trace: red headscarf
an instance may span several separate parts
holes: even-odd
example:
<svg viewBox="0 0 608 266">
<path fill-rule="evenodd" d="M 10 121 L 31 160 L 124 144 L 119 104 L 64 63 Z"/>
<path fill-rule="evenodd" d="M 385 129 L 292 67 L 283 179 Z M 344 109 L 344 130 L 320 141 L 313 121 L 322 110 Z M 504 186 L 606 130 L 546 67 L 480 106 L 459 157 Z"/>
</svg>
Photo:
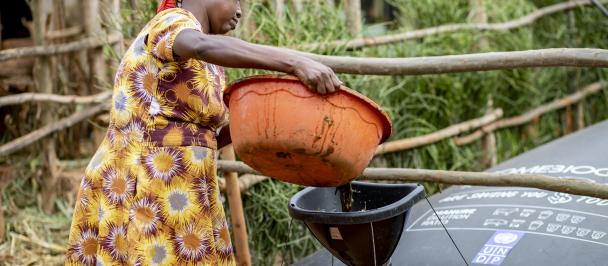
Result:
<svg viewBox="0 0 608 266">
<path fill-rule="evenodd" d="M 175 0 L 162 0 L 162 1 L 159 5 L 157 11 L 157 13 L 159 13 L 167 9 L 173 8 L 177 7 L 176 2 Z"/>
</svg>

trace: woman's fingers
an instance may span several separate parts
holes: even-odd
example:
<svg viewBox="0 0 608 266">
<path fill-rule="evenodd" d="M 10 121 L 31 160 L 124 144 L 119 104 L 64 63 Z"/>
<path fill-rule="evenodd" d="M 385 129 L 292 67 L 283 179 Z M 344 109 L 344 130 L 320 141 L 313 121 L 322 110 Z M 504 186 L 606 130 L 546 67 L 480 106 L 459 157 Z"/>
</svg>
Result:
<svg viewBox="0 0 608 266">
<path fill-rule="evenodd" d="M 327 74 L 324 80 L 326 89 L 328 93 L 332 93 L 335 92 L 336 88 L 333 83 L 332 79 L 332 75 L 331 74 Z"/>
<path fill-rule="evenodd" d="M 337 89 L 343 84 L 335 74 L 332 74 L 331 79 L 332 82 L 334 87 Z"/>
<path fill-rule="evenodd" d="M 327 93 L 327 91 L 325 87 L 325 84 L 322 79 L 318 78 L 317 78 L 315 82 L 317 83 L 316 85 L 317 91 L 318 93 L 323 95 Z"/>
<path fill-rule="evenodd" d="M 294 74 L 299 77 L 302 82 L 310 89 L 322 95 L 335 92 L 342 84 L 342 83 L 335 74 L 332 69 L 320 63 L 313 61 L 303 61 L 295 71 Z"/>
</svg>

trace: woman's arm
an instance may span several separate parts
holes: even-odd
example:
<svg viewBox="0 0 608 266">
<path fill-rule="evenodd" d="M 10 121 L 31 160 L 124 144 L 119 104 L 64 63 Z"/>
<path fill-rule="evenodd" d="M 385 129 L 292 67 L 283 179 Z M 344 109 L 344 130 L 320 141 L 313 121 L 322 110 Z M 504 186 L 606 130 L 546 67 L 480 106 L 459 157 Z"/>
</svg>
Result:
<svg viewBox="0 0 608 266">
<path fill-rule="evenodd" d="M 285 49 L 280 49 L 268 46 L 253 44 L 232 37 L 220 35 L 209 35 L 190 29 L 186 29 L 178 34 L 173 45 L 173 52 L 182 59 L 194 58 L 218 65 L 235 68 L 253 68 L 278 71 L 295 75 L 310 88 L 322 94 L 334 92 L 341 83 L 331 68 L 326 66 L 311 59 L 292 53 Z"/>
</svg>

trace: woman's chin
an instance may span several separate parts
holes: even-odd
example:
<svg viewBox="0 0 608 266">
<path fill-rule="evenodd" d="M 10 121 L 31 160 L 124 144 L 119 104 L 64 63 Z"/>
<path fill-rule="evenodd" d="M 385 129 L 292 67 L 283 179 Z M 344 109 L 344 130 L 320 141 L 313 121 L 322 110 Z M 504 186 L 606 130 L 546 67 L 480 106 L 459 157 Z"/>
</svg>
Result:
<svg viewBox="0 0 608 266">
<path fill-rule="evenodd" d="M 235 24 L 229 23 L 225 28 L 229 29 L 226 31 L 228 32 L 234 30 L 237 28 L 237 24 Z"/>
</svg>

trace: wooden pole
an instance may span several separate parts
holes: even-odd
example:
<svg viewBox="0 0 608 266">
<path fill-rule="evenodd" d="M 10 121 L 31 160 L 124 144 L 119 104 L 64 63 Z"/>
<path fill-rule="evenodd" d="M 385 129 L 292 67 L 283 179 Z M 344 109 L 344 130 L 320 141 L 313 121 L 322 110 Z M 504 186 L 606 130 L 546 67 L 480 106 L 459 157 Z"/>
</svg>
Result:
<svg viewBox="0 0 608 266">
<path fill-rule="evenodd" d="M 105 6 L 104 10 L 107 10 L 107 15 L 103 16 L 103 23 L 106 25 L 108 34 L 122 36 L 122 17 L 120 11 L 120 0 L 104 0 L 103 4 Z M 110 68 L 112 71 L 112 73 L 117 69 L 123 54 L 123 46 L 122 40 L 117 42 L 112 45 L 112 49 L 114 52 L 114 57 L 110 61 Z"/>
<path fill-rule="evenodd" d="M 0 197 L 0 242 L 4 242 L 5 230 L 5 223 L 3 206 L 2 197 Z M 3 187 L 0 187 L 0 193 L 3 193 Z"/>
<path fill-rule="evenodd" d="M 104 34 L 102 30 L 100 16 L 100 0 L 85 0 L 87 1 L 82 1 L 84 18 L 84 26 L 85 32 L 88 37 L 93 37 L 100 36 Z M 93 87 L 97 87 L 99 88 L 108 83 L 107 70 L 102 48 L 93 48 L 88 55 L 90 64 L 89 67 L 90 78 L 89 82 Z"/>
<path fill-rule="evenodd" d="M 0 34 L 0 50 L 4 49 L 3 48 L 3 43 L 2 34 Z M 0 33 L 2 32 L 3 28 L 3 26 L 1 20 L 1 14 L 0 17 Z"/>
<path fill-rule="evenodd" d="M 600 183 L 587 179 L 560 177 L 549 176 L 537 174 L 501 173 L 475 172 L 435 170 L 419 169 L 397 168 L 366 168 L 358 180 L 376 180 L 391 181 L 414 182 L 434 182 L 457 185 L 490 186 L 505 186 L 528 187 L 558 192 L 608 199 L 608 184 Z M 261 174 L 242 162 L 221 160 L 218 163 L 218 169 L 224 171 L 229 171 L 259 175 Z"/>
<path fill-rule="evenodd" d="M 0 146 L 0 156 L 5 156 L 17 151 L 53 133 L 71 126 L 95 115 L 103 111 L 108 109 L 108 105 L 104 103 L 105 104 L 100 104 L 84 110 L 73 114 L 67 117 L 57 121 L 54 121 L 40 128 Z"/>
<path fill-rule="evenodd" d="M 520 115 L 496 121 L 488 125 L 484 126 L 480 129 L 469 135 L 458 138 L 454 140 L 456 145 L 464 145 L 469 144 L 482 137 L 484 133 L 497 130 L 503 128 L 515 126 L 524 124 L 537 118 L 544 114 L 555 110 L 560 109 L 580 101 L 588 96 L 600 91 L 608 85 L 608 82 L 597 82 L 586 86 L 572 94 L 537 107 Z"/>
<path fill-rule="evenodd" d="M 112 91 L 107 91 L 94 95 L 88 96 L 66 95 L 47 94 L 41 93 L 22 93 L 6 96 L 0 97 L 0 107 L 21 104 L 27 102 L 50 102 L 68 104 L 78 104 L 101 103 L 111 99 Z"/>
<path fill-rule="evenodd" d="M 570 134 L 570 133 L 574 132 L 574 127 L 573 112 L 572 108 L 573 109 L 571 105 L 567 105 L 569 106 L 566 106 L 565 111 L 563 116 L 564 120 L 564 135 Z"/>
<path fill-rule="evenodd" d="M 240 190 L 239 185 L 238 174 L 235 172 L 224 172 L 226 187 L 226 192 L 228 199 L 230 212 L 232 221 L 232 225 L 235 238 L 235 245 L 238 264 L 247 266 L 252 265 L 248 242 L 248 237 Z M 235 161 L 235 154 L 232 145 L 224 147 L 221 151 L 221 157 L 226 160 Z"/>
<path fill-rule="evenodd" d="M 284 26 L 284 20 L 285 4 L 284 0 L 272 0 L 273 8 L 274 8 L 275 18 L 278 26 L 281 28 Z"/>
<path fill-rule="evenodd" d="M 487 132 L 482 141 L 482 148 L 483 150 L 481 162 L 482 167 L 487 168 L 491 168 L 497 164 L 497 154 L 496 141 L 496 137 L 494 132 Z M 486 114 L 493 109 L 493 100 L 491 94 L 487 96 Z"/>
<path fill-rule="evenodd" d="M 13 168 L 9 166 L 2 166 L 4 167 L 0 167 L 0 194 L 2 194 L 7 185 L 11 183 L 15 176 L 14 176 L 13 172 Z M 5 222 L 3 210 L 2 197 L 0 197 L 0 242 L 3 242 L 5 235 Z"/>
<path fill-rule="evenodd" d="M 379 145 L 376 151 L 376 155 L 392 152 L 399 151 L 430 144 L 459 134 L 470 130 L 478 128 L 491 123 L 502 117 L 503 113 L 501 109 L 491 111 L 482 117 L 457 124 L 448 127 L 434 132 L 432 133 L 416 137 L 393 141 Z"/>
<path fill-rule="evenodd" d="M 84 31 L 83 30 L 82 26 L 73 26 L 68 28 L 50 31 L 49 30 L 46 34 L 46 38 L 50 40 L 59 39 L 69 38 L 74 37 L 82 33 Z"/>
<path fill-rule="evenodd" d="M 575 131 L 574 124 L 574 118 L 573 107 L 574 106 L 570 105 L 566 107 L 562 117 L 563 134 L 566 135 L 571 133 Z M 566 42 L 568 47 L 574 46 L 575 42 L 572 37 L 573 34 L 576 34 L 575 25 L 575 19 L 573 10 L 569 10 L 567 13 L 568 19 L 567 35 L 568 37 Z M 574 84 L 577 82 L 576 78 L 571 77 L 573 76 L 572 70 L 567 72 L 568 80 L 568 84 L 570 88 L 574 89 L 578 89 L 578 84 Z M 573 1 L 569 0 L 567 1 Z"/>
<path fill-rule="evenodd" d="M 42 192 L 42 200 L 40 203 L 43 211 L 48 214 L 53 212 L 56 195 L 57 173 L 57 157 L 55 149 L 54 139 L 48 139 L 43 142 L 43 152 L 45 159 L 46 167 L 48 175 L 43 181 Z M 46 34 L 47 16 L 49 12 L 49 7 L 50 1 L 44 0 L 32 0 L 31 7 L 33 20 L 32 37 L 35 45 L 46 45 Z M 49 94 L 53 93 L 53 85 L 51 77 L 51 66 L 50 58 L 42 56 L 36 59 L 34 74 L 36 89 L 41 92 Z M 42 122 L 45 124 L 51 124 L 53 121 L 53 111 L 48 109 L 43 112 Z"/>
<path fill-rule="evenodd" d="M 246 174 L 238 178 L 240 193 L 244 193 L 256 184 L 269 179 L 270 178 L 266 176 L 256 175 Z M 224 192 L 226 191 L 226 182 L 225 178 L 220 178 L 218 183 L 219 183 L 220 190 Z"/>
<path fill-rule="evenodd" d="M 576 105 L 577 107 L 576 115 L 577 129 L 578 130 L 585 128 L 585 103 L 583 100 Z"/>
<path fill-rule="evenodd" d="M 12 59 L 30 57 L 49 56 L 80 51 L 84 49 L 98 48 L 106 44 L 112 44 L 119 43 L 122 39 L 122 34 L 111 34 L 106 37 L 101 36 L 97 36 L 85 38 L 75 41 L 66 43 L 51 45 L 40 45 L 36 46 L 7 49 L 0 51 L 0 61 L 4 61 Z"/>
<path fill-rule="evenodd" d="M 295 52 L 329 66 L 337 73 L 375 75 L 417 75 L 451 73 L 498 70 L 537 67 L 556 67 L 560 66 L 579 67 L 608 67 L 608 50 L 588 48 L 552 48 L 548 49 L 507 52 L 495 52 L 459 55 L 437 56 L 402 58 L 374 58 L 339 56 L 327 56 L 301 52 Z"/>
<path fill-rule="evenodd" d="M 608 50 L 588 48 L 554 48 L 522 51 L 482 53 L 458 55 L 436 56 L 401 58 L 376 58 L 337 56 L 327 56 L 286 49 L 277 48 L 302 55 L 325 64 L 334 69 L 337 73 L 371 75 L 417 75 L 451 73 L 483 71 L 538 67 L 608 67 Z M 97 47 L 106 43 L 111 43 L 122 37 L 111 35 L 107 39 L 87 38 L 80 41 L 59 45 L 43 46 L 9 49 L 0 52 L 0 61 L 6 60 L 23 56 L 32 56 L 51 55 L 76 51 L 88 47 Z"/>
<path fill-rule="evenodd" d="M 361 0 L 344 0 L 344 8 L 346 19 L 346 25 L 352 37 L 362 37 L 362 23 L 361 4 Z"/>
<path fill-rule="evenodd" d="M 482 141 L 482 153 L 481 164 L 483 168 L 490 168 L 497 164 L 497 159 L 496 138 L 494 132 L 488 132 L 484 137 Z M 485 9 L 484 0 L 469 0 L 471 22 L 481 24 L 487 24 L 488 20 Z M 479 40 L 475 44 L 474 50 L 479 51 L 487 51 L 490 47 L 489 40 L 484 36 L 480 36 Z M 493 105 L 492 93 L 489 93 L 486 102 L 486 114 L 492 111 Z M 494 89 L 492 88 L 484 88 L 487 89 Z"/>
<path fill-rule="evenodd" d="M 581 43 L 579 35 L 577 29 L 576 22 L 576 18 L 574 10 L 568 11 L 569 21 L 569 35 L 570 45 L 573 46 L 579 45 Z M 576 106 L 576 129 L 579 130 L 585 128 L 584 114 L 585 116 L 585 101 L 580 101 Z M 573 86 L 574 88 L 579 89 L 581 88 L 580 83 L 581 74 L 581 70 L 577 69 L 575 74 L 575 78 L 570 80 L 574 83 Z M 570 0 L 570 2 L 574 2 L 576 0 Z"/>
</svg>

